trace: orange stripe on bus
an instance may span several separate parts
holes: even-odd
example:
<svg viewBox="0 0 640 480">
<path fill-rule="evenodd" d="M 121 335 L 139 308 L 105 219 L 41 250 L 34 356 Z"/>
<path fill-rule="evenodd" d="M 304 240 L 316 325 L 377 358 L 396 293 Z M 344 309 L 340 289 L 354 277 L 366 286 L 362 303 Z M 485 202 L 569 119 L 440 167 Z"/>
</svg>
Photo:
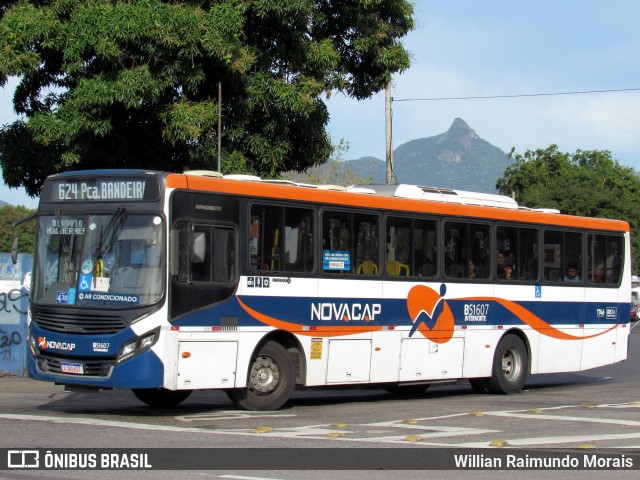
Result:
<svg viewBox="0 0 640 480">
<path fill-rule="evenodd" d="M 488 297 L 473 297 L 455 300 L 477 301 L 495 301 L 514 314 L 524 323 L 542 335 L 561 340 L 583 340 L 598 337 L 616 329 L 618 324 L 604 331 L 592 335 L 578 336 L 566 333 L 552 326 L 519 304 L 505 299 Z M 241 307 L 250 315 L 266 325 L 289 331 L 294 331 L 299 334 L 309 336 L 329 337 L 377 331 L 381 331 L 383 327 L 375 326 L 315 326 L 313 330 L 301 330 L 301 325 L 277 319 L 259 312 L 246 305 L 240 298 L 236 297 Z M 432 330 L 421 324 L 418 329 L 422 335 L 436 343 L 447 343 L 451 338 L 455 327 L 454 320 L 449 310 L 450 321 L 445 326 Z"/>
<path fill-rule="evenodd" d="M 619 220 L 601 219 L 500 208 L 458 204 L 356 193 L 329 191 L 316 188 L 291 185 L 281 185 L 248 181 L 189 176 L 178 174 L 168 174 L 166 184 L 168 188 L 185 188 L 193 191 L 214 192 L 223 194 L 246 195 L 256 198 L 280 200 L 285 199 L 294 201 L 341 206 L 361 207 L 387 211 L 411 212 L 426 214 L 473 217 L 480 219 L 514 221 L 530 223 L 625 232 L 629 231 L 629 223 Z"/>
<path fill-rule="evenodd" d="M 473 298 L 467 298 L 462 300 L 475 301 L 494 301 L 498 303 L 515 315 L 516 317 L 536 331 L 546 336 L 557 339 L 564 340 L 583 340 L 600 336 L 618 328 L 618 323 L 607 330 L 592 335 L 580 336 L 571 335 L 561 331 L 546 322 L 525 308 L 515 302 L 500 298 L 484 297 L 475 297 Z"/>
</svg>

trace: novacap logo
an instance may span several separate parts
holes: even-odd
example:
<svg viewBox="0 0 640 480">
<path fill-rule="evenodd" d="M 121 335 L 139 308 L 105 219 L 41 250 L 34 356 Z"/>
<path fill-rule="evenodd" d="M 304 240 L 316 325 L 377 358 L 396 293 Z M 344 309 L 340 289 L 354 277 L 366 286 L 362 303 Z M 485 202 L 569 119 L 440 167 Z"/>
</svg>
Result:
<svg viewBox="0 0 640 480">
<path fill-rule="evenodd" d="M 63 350 L 67 351 L 71 351 L 75 349 L 76 345 L 73 343 L 54 341 L 49 341 L 44 337 L 38 337 L 38 346 L 43 349 Z"/>
<path fill-rule="evenodd" d="M 410 336 L 417 330 L 425 337 L 435 343 L 443 344 L 449 341 L 453 336 L 455 325 L 454 318 L 449 306 L 444 298 L 446 291 L 446 284 L 441 284 L 440 293 L 424 285 L 417 285 L 410 290 L 407 299 L 407 307 L 409 315 L 413 323 Z"/>
</svg>

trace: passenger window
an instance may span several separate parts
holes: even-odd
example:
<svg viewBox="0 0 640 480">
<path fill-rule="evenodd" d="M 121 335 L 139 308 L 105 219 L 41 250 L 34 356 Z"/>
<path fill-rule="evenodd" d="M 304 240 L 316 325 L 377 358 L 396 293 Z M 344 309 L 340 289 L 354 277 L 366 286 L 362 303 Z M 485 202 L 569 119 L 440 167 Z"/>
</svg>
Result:
<svg viewBox="0 0 640 480">
<path fill-rule="evenodd" d="M 335 211 L 324 211 L 323 216 L 322 231 L 323 235 L 322 254 L 323 271 L 333 273 L 353 273 L 361 275 L 378 275 L 380 271 L 379 236 L 379 221 L 377 216 L 366 214 L 358 214 Z"/>
<path fill-rule="evenodd" d="M 510 280 L 533 281 L 537 279 L 538 275 L 538 230 L 530 228 L 512 227 L 499 226 L 496 230 L 497 253 L 496 254 L 496 270 L 498 280 Z"/>
<path fill-rule="evenodd" d="M 249 247 L 251 266 L 252 270 L 260 270 L 295 272 L 310 272 L 314 269 L 313 254 L 313 211 L 309 209 L 263 205 L 252 205 L 249 229 Z"/>
<path fill-rule="evenodd" d="M 446 222 L 444 228 L 444 237 L 445 277 L 450 278 L 465 278 L 473 280 L 490 278 L 490 226 L 472 223 Z"/>
<path fill-rule="evenodd" d="M 437 225 L 436 221 L 397 217 L 388 217 L 386 225 L 387 247 L 387 253 L 385 265 L 386 275 L 394 277 L 402 276 L 421 277 L 435 277 L 437 273 Z"/>
<path fill-rule="evenodd" d="M 199 225 L 183 224 L 177 229 L 178 235 L 178 261 L 177 280 L 182 283 L 207 283 L 230 284 L 235 281 L 236 271 L 236 237 L 235 230 L 225 227 L 206 225 Z"/>
<path fill-rule="evenodd" d="M 544 279 L 551 282 L 580 283 L 583 281 L 582 264 L 583 257 L 582 252 L 582 235 L 574 232 L 565 232 L 548 230 L 544 232 L 544 248 L 543 252 L 544 272 Z"/>
<path fill-rule="evenodd" d="M 603 285 L 601 284 L 617 285 L 620 280 L 621 269 L 623 262 L 622 247 L 623 238 L 618 236 L 606 235 L 589 234 L 588 239 L 588 274 L 587 279 L 590 284 Z"/>
</svg>

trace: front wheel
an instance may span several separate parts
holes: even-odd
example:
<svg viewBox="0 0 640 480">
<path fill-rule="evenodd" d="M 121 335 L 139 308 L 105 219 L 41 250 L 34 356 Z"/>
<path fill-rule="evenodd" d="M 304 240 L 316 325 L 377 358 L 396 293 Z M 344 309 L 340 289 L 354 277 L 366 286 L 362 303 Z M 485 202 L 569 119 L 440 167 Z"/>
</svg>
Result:
<svg viewBox="0 0 640 480">
<path fill-rule="evenodd" d="M 514 394 L 520 392 L 524 385 L 528 372 L 528 352 L 522 340 L 515 335 L 510 335 L 505 336 L 499 343 L 494 355 L 492 375 L 488 383 L 488 388 L 490 392 L 504 394 Z"/>
<path fill-rule="evenodd" d="M 192 392 L 192 390 L 175 390 L 175 391 L 162 388 L 150 388 L 146 389 L 132 389 L 133 394 L 144 403 L 152 407 L 159 408 L 170 408 L 176 406 L 188 398 Z"/>
<path fill-rule="evenodd" d="M 285 404 L 289 399 L 295 386 L 295 369 L 291 357 L 283 346 L 270 340 L 262 347 L 257 355 L 252 360 L 248 372 L 247 387 L 227 390 L 227 395 L 238 407 L 248 410 L 276 410 Z"/>
</svg>

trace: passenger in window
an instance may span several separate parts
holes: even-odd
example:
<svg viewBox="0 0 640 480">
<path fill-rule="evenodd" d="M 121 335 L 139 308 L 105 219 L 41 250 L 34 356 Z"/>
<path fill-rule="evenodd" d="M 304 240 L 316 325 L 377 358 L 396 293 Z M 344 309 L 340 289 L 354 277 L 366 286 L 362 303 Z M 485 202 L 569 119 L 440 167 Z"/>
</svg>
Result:
<svg viewBox="0 0 640 480">
<path fill-rule="evenodd" d="M 570 262 L 567 266 L 567 272 L 562 281 L 569 282 L 580 282 L 579 267 L 577 262 Z"/>
<path fill-rule="evenodd" d="M 476 264 L 474 259 L 469 259 L 468 264 L 468 271 L 467 278 L 472 279 L 478 278 L 478 274 L 476 272 Z"/>
<path fill-rule="evenodd" d="M 505 263 L 505 252 L 503 251 L 498 251 L 497 256 L 497 277 L 500 279 L 504 279 L 505 275 L 504 271 Z"/>
<path fill-rule="evenodd" d="M 503 271 L 504 274 L 503 279 L 508 280 L 512 280 L 513 276 L 513 267 L 510 265 L 508 264 L 504 266 Z"/>
<path fill-rule="evenodd" d="M 604 279 L 605 273 L 603 268 L 599 266 L 594 269 L 592 275 L 592 283 L 604 283 Z"/>
</svg>

